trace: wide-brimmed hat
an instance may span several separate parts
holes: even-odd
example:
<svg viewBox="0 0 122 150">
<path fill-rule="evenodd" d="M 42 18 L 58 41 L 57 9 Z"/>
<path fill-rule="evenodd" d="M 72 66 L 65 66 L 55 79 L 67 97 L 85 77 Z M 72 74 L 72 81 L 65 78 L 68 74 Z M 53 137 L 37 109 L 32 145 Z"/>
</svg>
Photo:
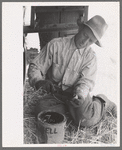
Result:
<svg viewBox="0 0 122 150">
<path fill-rule="evenodd" d="M 98 41 L 94 44 L 96 44 L 101 47 L 102 47 L 102 45 L 100 41 L 100 40 L 104 34 L 106 30 L 108 27 L 108 26 L 105 21 L 101 16 L 97 15 L 91 18 L 91 19 L 84 23 L 84 25 L 88 26 L 92 31 L 97 40 Z"/>
</svg>

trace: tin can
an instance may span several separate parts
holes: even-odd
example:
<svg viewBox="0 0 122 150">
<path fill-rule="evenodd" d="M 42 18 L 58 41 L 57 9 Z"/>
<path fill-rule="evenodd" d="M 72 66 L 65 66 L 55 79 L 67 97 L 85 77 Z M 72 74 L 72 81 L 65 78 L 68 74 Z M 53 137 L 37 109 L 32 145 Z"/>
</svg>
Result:
<svg viewBox="0 0 122 150">
<path fill-rule="evenodd" d="M 38 137 L 39 143 L 45 143 L 52 144 L 57 143 L 55 144 L 61 143 L 63 142 L 65 131 L 66 117 L 62 114 L 52 111 L 43 111 L 38 114 Z"/>
</svg>

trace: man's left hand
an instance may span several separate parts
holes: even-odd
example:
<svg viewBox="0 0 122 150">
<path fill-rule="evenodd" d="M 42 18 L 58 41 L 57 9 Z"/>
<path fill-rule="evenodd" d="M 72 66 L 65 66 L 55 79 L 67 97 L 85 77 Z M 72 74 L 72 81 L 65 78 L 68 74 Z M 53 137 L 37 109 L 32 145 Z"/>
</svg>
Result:
<svg viewBox="0 0 122 150">
<path fill-rule="evenodd" d="M 71 102 L 71 104 L 75 107 L 79 107 L 81 104 L 82 106 L 82 104 L 84 101 L 84 99 L 80 97 L 79 97 L 77 95 L 73 96 L 73 97 L 70 102 Z"/>
</svg>

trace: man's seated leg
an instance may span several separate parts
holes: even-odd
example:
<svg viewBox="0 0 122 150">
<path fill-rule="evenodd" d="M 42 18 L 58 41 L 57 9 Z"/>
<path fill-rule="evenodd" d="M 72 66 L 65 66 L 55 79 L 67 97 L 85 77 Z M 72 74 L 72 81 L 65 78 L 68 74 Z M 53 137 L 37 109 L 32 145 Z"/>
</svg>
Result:
<svg viewBox="0 0 122 150">
<path fill-rule="evenodd" d="M 78 126 L 80 122 L 80 124 L 81 126 L 86 127 L 90 127 L 96 125 L 101 119 L 103 115 L 104 109 L 104 103 L 100 100 L 97 98 L 95 99 L 94 97 L 94 99 L 90 97 L 89 93 L 88 95 L 83 103 L 76 106 L 75 106 L 71 103 L 69 103 L 69 110 L 71 115 L 73 119 L 75 124 Z"/>
</svg>

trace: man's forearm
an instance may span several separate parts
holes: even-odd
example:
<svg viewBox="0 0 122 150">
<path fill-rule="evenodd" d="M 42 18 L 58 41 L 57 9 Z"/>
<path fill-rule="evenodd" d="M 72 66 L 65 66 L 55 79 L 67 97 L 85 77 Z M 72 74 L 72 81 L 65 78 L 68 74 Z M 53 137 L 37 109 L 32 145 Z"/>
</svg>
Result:
<svg viewBox="0 0 122 150">
<path fill-rule="evenodd" d="M 31 64 L 30 65 L 28 71 L 29 82 L 32 87 L 34 87 L 36 82 L 38 82 L 40 80 L 44 80 L 45 78 L 44 74 L 43 76 L 40 70 L 35 66 L 37 65 Z"/>
<path fill-rule="evenodd" d="M 74 89 L 74 93 L 73 91 L 74 95 L 77 95 L 79 97 L 77 98 L 84 99 L 87 97 L 87 96 L 89 92 L 89 87 L 85 85 L 79 84 L 81 85 L 77 85 Z"/>
</svg>

